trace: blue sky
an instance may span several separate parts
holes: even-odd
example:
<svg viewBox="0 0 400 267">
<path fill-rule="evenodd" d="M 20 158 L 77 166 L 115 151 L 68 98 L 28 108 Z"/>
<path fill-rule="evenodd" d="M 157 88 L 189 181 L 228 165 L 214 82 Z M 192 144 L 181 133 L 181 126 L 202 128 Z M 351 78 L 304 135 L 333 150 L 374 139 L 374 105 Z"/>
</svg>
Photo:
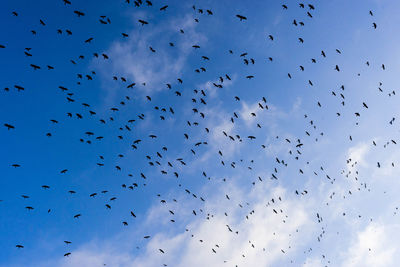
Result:
<svg viewBox="0 0 400 267">
<path fill-rule="evenodd" d="M 400 2 L 382 0 L 311 2 L 300 8 L 298 2 L 258 1 L 250 4 L 242 1 L 152 1 L 153 6 L 129 4 L 123 1 L 72 1 L 69 6 L 60 1 L 5 1 L 0 11 L 0 46 L 1 87 L 0 108 L 1 136 L 0 223 L 0 266 L 174 266 L 396 266 L 399 261 L 397 206 L 400 200 L 397 193 L 399 168 L 397 117 L 399 112 L 397 88 L 400 51 L 398 47 L 397 27 Z M 110 19 L 110 24 L 99 23 L 100 15 Z M 237 14 L 248 17 L 246 21 L 238 21 Z M 39 65 L 42 69 L 34 70 L 29 64 Z M 3 124 L 11 124 L 16 128 L 8 130 Z M 14 85 L 22 86 L 26 90 L 18 91 Z M 79 18 L 73 11 L 85 12 Z M 138 19 L 150 22 L 142 26 Z"/>
</svg>

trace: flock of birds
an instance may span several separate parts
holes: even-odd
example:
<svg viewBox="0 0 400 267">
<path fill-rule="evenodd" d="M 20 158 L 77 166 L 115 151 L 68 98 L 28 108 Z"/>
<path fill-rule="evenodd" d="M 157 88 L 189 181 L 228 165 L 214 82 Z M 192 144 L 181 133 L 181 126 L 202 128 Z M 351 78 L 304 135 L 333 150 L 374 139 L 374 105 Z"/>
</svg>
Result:
<svg viewBox="0 0 400 267">
<path fill-rule="evenodd" d="M 128 93 L 106 112 L 102 114 L 94 110 L 95 103 L 84 102 L 80 100 L 79 90 L 75 90 L 69 86 L 59 84 L 58 88 L 63 93 L 66 111 L 62 119 L 48 118 L 49 125 L 60 125 L 67 119 L 86 120 L 104 127 L 103 135 L 91 130 L 83 130 L 83 134 L 78 141 L 83 144 L 93 145 L 110 140 L 110 147 L 115 140 L 132 140 L 124 153 L 117 153 L 117 158 L 122 160 L 127 154 L 134 153 L 151 142 L 155 143 L 163 133 L 152 133 L 136 138 L 132 137 L 138 125 L 153 115 L 163 123 L 172 118 L 185 119 L 187 131 L 174 134 L 177 139 L 183 140 L 184 146 L 188 146 L 189 155 L 175 157 L 170 153 L 171 149 L 167 144 L 163 144 L 155 151 L 146 155 L 144 161 L 162 175 L 171 176 L 175 181 L 181 179 L 181 173 L 204 152 L 199 149 L 210 145 L 212 133 L 221 135 L 226 143 L 235 146 L 239 144 L 253 144 L 265 137 L 255 131 L 249 134 L 233 133 L 227 129 L 217 133 L 217 129 L 207 127 L 208 111 L 206 107 L 214 100 L 208 96 L 211 90 L 224 88 L 226 81 L 233 81 L 233 74 L 216 74 L 210 89 L 204 88 L 193 89 L 191 94 L 186 90 L 180 88 L 184 87 L 184 79 L 180 77 L 170 77 L 171 81 L 165 81 L 165 90 L 178 100 L 162 106 L 152 106 L 155 96 L 146 95 L 142 101 L 153 108 L 149 111 L 140 112 L 134 117 L 117 126 L 115 122 L 125 117 L 119 114 L 133 114 L 130 110 L 133 99 L 142 93 L 133 90 L 146 87 L 146 81 L 139 82 L 123 76 L 109 75 L 108 79 L 119 83 Z M 269 177 L 258 177 L 251 184 L 261 183 L 268 179 L 275 181 L 280 179 L 279 175 L 280 169 L 290 167 L 291 160 L 302 161 L 302 148 L 309 143 L 305 138 L 311 138 L 316 143 L 324 134 L 317 126 L 315 121 L 307 114 L 303 116 L 307 121 L 304 137 L 290 138 L 275 137 L 273 142 L 284 143 L 289 147 L 287 158 L 275 157 L 273 169 Z M 116 163 L 113 167 L 117 173 L 127 172 L 128 179 L 121 186 L 122 190 L 139 190 L 152 181 L 151 177 L 143 171 L 135 174 L 124 168 L 122 164 Z M 281 4 L 283 13 L 290 8 L 299 8 L 304 11 L 302 17 L 291 20 L 292 27 L 306 27 L 306 20 L 312 20 L 317 9 L 315 5 L 307 3 Z M 241 168 L 243 162 L 249 164 L 243 168 L 251 171 L 255 161 L 240 159 L 230 162 L 224 158 L 224 151 L 218 148 L 218 168 Z M 32 62 L 28 67 L 35 73 L 45 70 L 52 71 L 63 66 L 53 65 L 42 65 L 35 63 L 35 48 L 28 45 L 22 52 Z M 269 103 L 266 96 L 261 96 L 256 109 L 247 115 L 255 121 L 254 126 L 256 130 L 265 127 L 257 120 L 260 112 L 269 112 Z M 158 8 L 160 12 L 170 12 L 171 7 L 167 5 L 156 6 L 153 2 L 138 0 L 134 1 L 126 0 L 124 4 L 138 8 Z M 112 61 L 114 59 L 106 52 L 94 52 L 90 55 L 78 55 L 65 64 L 79 65 L 81 61 L 91 55 L 96 60 Z M 279 196 L 268 201 L 266 207 L 271 210 L 271 216 L 282 215 L 282 224 L 287 218 L 284 211 L 277 206 L 278 202 L 284 201 L 283 197 Z M 226 52 L 233 57 L 239 57 L 245 66 L 256 64 L 256 59 L 245 52 L 239 53 L 227 48 Z M 199 8 L 193 4 L 192 9 L 195 22 L 200 23 L 200 16 L 216 16 L 211 8 Z M 74 73 L 77 87 L 96 78 L 97 72 L 93 70 L 86 74 L 82 73 Z M 182 192 L 203 203 L 207 201 L 207 196 L 201 196 L 178 183 L 177 195 Z M 19 130 L 24 121 L 3 121 L 4 130 L 9 134 Z M 88 11 L 74 10 L 73 1 L 63 0 L 63 5 L 70 10 L 72 15 L 80 19 L 85 17 Z M 345 87 L 343 84 L 339 89 L 330 93 L 339 101 L 340 105 L 345 106 Z M 106 158 L 107 150 L 96 158 L 96 168 L 107 168 Z M 207 213 L 200 209 L 193 209 L 191 213 L 195 216 L 201 216 L 211 221 L 216 214 Z M 227 122 L 234 124 L 243 119 L 236 109 L 226 118 Z M 118 203 L 118 192 L 112 192 L 113 196 L 103 205 L 108 210 Z M 21 84 L 3 88 L 6 93 L 15 90 L 21 93 L 30 89 Z M 29 204 L 30 194 L 18 195 L 27 201 L 24 208 L 31 212 L 42 209 Z M 321 50 L 320 55 L 310 58 L 311 63 L 316 64 L 332 51 Z M 99 26 L 112 24 L 112 18 L 102 15 L 98 17 Z M 191 106 L 192 115 L 187 116 L 180 114 L 183 104 L 176 103 L 186 103 Z M 332 185 L 337 180 L 321 166 L 319 170 Z M 2 39 L 0 45 L 0 57 L 6 54 L 9 47 L 6 40 Z M 248 19 L 247 14 L 230 14 L 240 23 L 246 23 Z M 50 32 L 52 26 L 47 23 L 45 18 L 40 18 L 37 25 Z M 74 36 L 70 29 L 56 29 L 54 35 Z M 137 19 L 137 27 L 147 27 L 153 22 L 148 19 Z M 49 126 L 52 130 L 43 134 L 50 139 L 62 128 Z M 110 194 L 109 189 L 89 194 L 88 199 L 103 195 Z M 242 96 L 237 95 L 225 100 L 239 106 Z M 304 196 L 310 193 L 308 189 L 299 189 L 292 192 L 297 196 Z M 198 58 L 203 65 L 213 61 L 210 56 L 202 55 Z M 113 126 L 120 133 L 116 136 L 108 136 L 106 131 Z M 256 211 L 247 203 L 248 213 L 245 217 L 248 221 Z M 355 179 L 357 180 L 358 171 L 343 170 L 342 174 L 348 177 L 355 173 Z M 72 252 L 67 249 L 73 241 L 63 240 L 67 247 L 64 256 L 70 257 Z M 24 15 L 13 9 L 9 16 L 18 19 Z M 220 243 L 208 248 L 211 254 L 218 253 Z M 217 180 L 207 174 L 206 165 L 201 174 L 209 181 Z M 11 168 L 24 168 L 24 162 L 10 163 Z M 86 45 L 96 41 L 96 36 L 85 39 L 82 44 Z M 55 185 L 49 184 L 38 185 L 44 190 L 52 190 Z M 79 220 L 84 212 L 71 214 L 71 220 Z M 41 30 L 30 29 L 30 33 L 40 39 Z M 168 201 L 159 193 L 160 204 L 165 208 Z M 170 222 L 174 223 L 175 210 L 166 208 L 171 216 Z M 208 72 L 207 67 L 194 68 L 195 73 Z M 358 165 L 356 160 L 348 159 L 347 164 L 354 168 Z M 130 219 L 125 218 L 118 222 L 124 226 L 130 225 Z M 360 182 L 358 190 L 369 190 L 366 183 Z M 201 51 L 201 44 L 194 43 L 192 47 L 194 51 Z M 226 225 L 229 232 L 239 235 L 232 225 Z M 266 42 L 274 42 L 276 37 L 271 34 L 266 37 Z M 78 190 L 64 189 L 70 195 L 79 194 Z M 64 175 L 70 173 L 67 166 L 58 172 Z M 321 224 L 323 219 L 320 213 L 316 213 L 316 221 Z M 259 143 L 260 150 L 268 150 L 268 144 Z M 128 216 L 135 220 L 138 216 L 132 209 Z M 361 100 L 360 107 L 368 110 L 369 105 Z M 130 38 L 129 33 L 121 32 L 120 36 L 124 39 Z M 158 252 L 162 254 L 168 253 L 168 248 L 159 248 Z M 317 237 L 319 242 L 326 230 L 321 226 L 321 234 Z M 259 249 L 263 246 L 249 242 L 252 248 Z M 148 44 L 150 53 L 158 53 L 154 47 Z M 24 243 L 19 243 L 14 246 L 19 249 L 25 249 Z M 341 66 L 335 65 L 332 71 L 341 72 Z M 375 30 L 379 27 L 371 20 L 371 30 Z M 285 79 L 293 79 L 293 72 L 288 72 Z M 256 79 L 255 75 L 246 75 L 243 79 Z M 301 168 L 297 171 L 301 175 L 305 175 L 307 171 Z M 234 203 L 240 208 L 245 208 L 246 203 Z M 356 118 L 361 116 L 361 110 L 353 112 Z M 301 45 L 306 41 L 301 36 L 297 40 Z M 131 182 L 132 177 L 140 177 L 140 181 Z M 267 63 L 275 61 L 273 57 L 267 57 Z M 307 86 L 314 86 L 314 81 L 308 80 Z M 185 34 L 185 29 L 175 29 L 181 34 Z M 339 55 L 343 52 L 338 48 L 333 52 Z M 304 64 L 299 66 L 300 73 L 305 70 Z M 384 145 L 397 144 L 394 139 Z M 145 241 L 152 238 L 151 234 L 144 236 Z M 8 199 L 2 199 L 0 205 L 5 205 Z M 171 41 L 168 47 L 175 47 L 176 43 Z M 47 214 L 54 211 L 50 208 L 45 208 Z M 397 92 L 391 91 L 388 96 L 394 96 Z M 373 19 L 374 15 L 371 10 L 368 15 Z M 318 108 L 322 108 L 322 103 L 317 101 Z M 228 193 L 225 200 L 232 201 Z M 341 110 L 335 114 L 340 118 Z M 205 237 L 198 240 L 203 244 Z M 282 253 L 286 253 L 286 249 L 281 248 Z M 334 192 L 328 198 L 334 198 Z M 385 71 L 385 64 L 380 66 Z M 354 138 L 349 134 L 349 141 Z M 395 117 L 389 123 L 394 123 Z M 74 139 L 67 142 L 76 142 Z M 371 65 L 367 60 L 366 65 Z M 379 90 L 382 91 L 380 82 Z M 377 166 L 382 166 L 378 161 Z M 178 199 L 172 199 L 174 203 Z M 170 159 L 176 158 L 175 162 Z M 313 174 L 318 175 L 316 170 Z M 373 145 L 377 145 L 374 140 Z"/>
</svg>

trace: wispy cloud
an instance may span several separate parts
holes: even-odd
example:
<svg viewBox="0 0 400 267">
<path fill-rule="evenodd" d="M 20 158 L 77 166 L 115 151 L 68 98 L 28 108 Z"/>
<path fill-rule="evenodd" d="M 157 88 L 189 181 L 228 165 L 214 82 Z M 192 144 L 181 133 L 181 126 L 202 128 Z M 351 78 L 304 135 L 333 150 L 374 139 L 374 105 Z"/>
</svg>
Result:
<svg viewBox="0 0 400 267">
<path fill-rule="evenodd" d="M 108 240 L 101 243 L 91 242 L 73 251 L 68 261 L 62 261 L 62 266 L 68 267 L 83 266 L 94 266 L 105 263 L 109 266 L 141 266 L 146 267 L 162 265 L 164 263 L 170 266 L 220 266 L 225 262 L 232 264 L 251 266 L 259 265 L 266 266 L 273 263 L 296 250 L 295 244 L 296 240 L 307 239 L 306 232 L 296 232 L 299 228 L 310 223 L 305 206 L 298 203 L 286 194 L 285 190 L 280 187 L 269 189 L 265 186 L 254 189 L 248 192 L 234 184 L 229 184 L 229 201 L 224 194 L 216 193 L 201 207 L 210 214 L 197 216 L 187 225 L 187 229 L 172 235 L 161 231 L 153 236 L 137 257 L 130 256 L 133 245 L 119 239 Z M 272 197 L 276 199 L 276 203 L 271 202 Z M 166 253 L 161 253 L 158 249 L 162 249 Z M 240 203 L 244 208 L 237 208 Z M 215 203 L 226 203 L 224 206 Z M 273 213 L 274 208 L 279 214 Z M 278 200 L 279 197 L 285 201 Z M 228 216 L 224 215 L 225 211 Z"/>
<path fill-rule="evenodd" d="M 354 241 L 348 250 L 347 257 L 342 266 L 350 267 L 363 266 L 394 266 L 394 259 L 393 257 L 397 250 L 396 243 L 391 240 L 388 230 L 384 225 L 377 223 L 371 223 L 363 230 L 358 232 Z"/>
<path fill-rule="evenodd" d="M 187 14 L 166 22 L 160 22 L 155 25 L 151 24 L 137 27 L 137 25 L 128 33 L 130 37 L 113 42 L 106 52 L 110 59 L 104 64 L 98 66 L 103 78 L 104 87 L 109 88 L 108 92 L 111 97 L 114 95 L 115 88 L 110 87 L 114 75 L 118 78 L 123 77 L 127 79 L 125 86 L 131 83 L 136 83 L 134 88 L 138 88 L 148 94 L 166 89 L 166 83 L 175 84 L 182 73 L 188 58 L 193 50 L 192 45 L 205 43 L 207 40 L 206 36 L 196 30 L 196 24 L 192 15 Z M 184 34 L 180 33 L 180 29 L 184 29 Z M 142 11 L 141 17 L 146 17 Z M 131 16 L 137 18 L 137 13 Z M 151 52 L 150 47 L 156 51 Z M 175 46 L 170 46 L 171 42 Z M 180 40 L 176 43 L 174 40 Z M 138 23 L 136 19 L 134 23 Z"/>
</svg>

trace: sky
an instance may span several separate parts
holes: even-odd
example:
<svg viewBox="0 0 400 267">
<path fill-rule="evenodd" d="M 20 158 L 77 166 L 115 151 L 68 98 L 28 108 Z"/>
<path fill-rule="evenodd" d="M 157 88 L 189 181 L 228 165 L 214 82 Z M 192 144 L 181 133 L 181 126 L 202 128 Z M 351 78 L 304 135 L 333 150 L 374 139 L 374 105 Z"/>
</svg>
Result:
<svg viewBox="0 0 400 267">
<path fill-rule="evenodd" d="M 134 1 L 95 1 L 5 0 L 0 11 L 0 140 L 0 267 L 38 266 L 42 267 L 118 266 L 122 267 L 185 266 L 397 266 L 400 261 L 399 232 L 399 144 L 397 88 L 400 53 L 398 31 L 400 2 L 391 0 L 343 0 L 304 2 L 274 0 L 246 2 L 233 0 L 209 1 L 153 1 L 135 6 Z M 236 15 L 247 17 L 242 22 Z"/>
</svg>

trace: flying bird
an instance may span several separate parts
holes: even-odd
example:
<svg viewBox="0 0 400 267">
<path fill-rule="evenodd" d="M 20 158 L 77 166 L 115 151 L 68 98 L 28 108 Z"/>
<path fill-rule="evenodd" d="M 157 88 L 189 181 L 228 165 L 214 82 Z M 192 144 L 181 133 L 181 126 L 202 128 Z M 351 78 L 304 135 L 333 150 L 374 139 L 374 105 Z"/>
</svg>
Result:
<svg viewBox="0 0 400 267">
<path fill-rule="evenodd" d="M 236 17 L 237 17 L 241 20 L 239 21 L 247 20 L 247 17 L 240 15 L 236 15 Z"/>
</svg>

